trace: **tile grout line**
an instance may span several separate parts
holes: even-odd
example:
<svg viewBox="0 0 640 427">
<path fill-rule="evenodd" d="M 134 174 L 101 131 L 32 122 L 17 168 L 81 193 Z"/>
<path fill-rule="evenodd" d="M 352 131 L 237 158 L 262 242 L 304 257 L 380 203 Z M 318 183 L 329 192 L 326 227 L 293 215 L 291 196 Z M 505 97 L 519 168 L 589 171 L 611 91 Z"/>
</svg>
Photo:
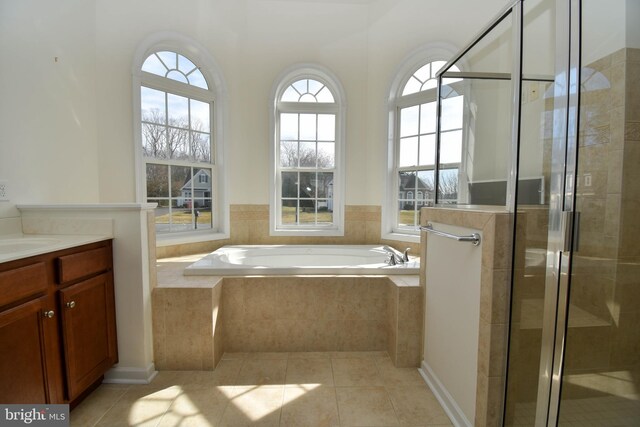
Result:
<svg viewBox="0 0 640 427">
<path fill-rule="evenodd" d="M 281 426 L 283 421 L 282 419 L 283 411 L 287 381 L 287 374 L 289 366 L 289 353 L 287 353 L 287 354 L 284 377 L 283 381 L 282 390 L 282 397 L 280 406 L 279 415 L 278 425 Z"/>
<path fill-rule="evenodd" d="M 333 357 L 330 355 L 329 359 L 331 368 L 333 387 L 334 391 L 334 395 L 336 406 L 336 411 L 338 419 L 338 426 L 342 426 L 342 422 L 340 414 L 340 408 L 337 393 L 338 395 L 337 385 L 335 379 L 335 374 L 333 368 Z"/>
<path fill-rule="evenodd" d="M 93 425 L 94 427 L 98 425 L 99 423 L 110 410 L 116 405 L 129 390 L 131 387 L 131 385 L 128 385 L 123 393 L 114 401 L 112 405 L 110 405 L 108 409 L 106 409 Z"/>
</svg>

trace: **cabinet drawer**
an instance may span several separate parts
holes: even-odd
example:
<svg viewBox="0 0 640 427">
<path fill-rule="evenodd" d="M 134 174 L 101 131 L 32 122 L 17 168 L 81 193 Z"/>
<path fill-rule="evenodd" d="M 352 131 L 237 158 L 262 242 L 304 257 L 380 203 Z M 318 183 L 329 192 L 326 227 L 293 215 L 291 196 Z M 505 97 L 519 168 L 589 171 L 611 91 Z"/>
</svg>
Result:
<svg viewBox="0 0 640 427">
<path fill-rule="evenodd" d="M 110 247 L 108 246 L 73 254 L 58 257 L 58 274 L 59 283 L 61 284 L 104 271 L 110 268 L 111 260 Z"/>
<path fill-rule="evenodd" d="M 44 293 L 47 288 L 47 275 L 44 261 L 6 271 L 0 273 L 0 307 L 40 293 Z"/>
</svg>

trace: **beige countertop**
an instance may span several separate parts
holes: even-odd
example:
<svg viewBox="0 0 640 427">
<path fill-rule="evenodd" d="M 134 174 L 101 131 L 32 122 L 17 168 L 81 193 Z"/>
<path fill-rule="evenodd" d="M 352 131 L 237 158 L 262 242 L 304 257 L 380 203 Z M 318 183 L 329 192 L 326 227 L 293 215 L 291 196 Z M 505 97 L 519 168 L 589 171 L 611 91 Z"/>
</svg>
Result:
<svg viewBox="0 0 640 427">
<path fill-rule="evenodd" d="M 70 248 L 109 239 L 112 237 L 105 235 L 65 235 L 21 234 L 6 234 L 0 236 L 0 263 L 29 257 L 42 254 Z"/>
</svg>

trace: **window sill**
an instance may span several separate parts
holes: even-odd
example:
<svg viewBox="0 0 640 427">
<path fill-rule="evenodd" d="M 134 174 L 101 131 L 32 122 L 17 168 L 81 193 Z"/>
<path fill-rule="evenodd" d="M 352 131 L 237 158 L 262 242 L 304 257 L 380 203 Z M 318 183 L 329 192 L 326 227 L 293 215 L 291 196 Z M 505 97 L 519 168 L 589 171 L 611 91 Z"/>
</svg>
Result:
<svg viewBox="0 0 640 427">
<path fill-rule="evenodd" d="M 156 246 L 159 247 L 169 246 L 181 244 L 196 243 L 209 241 L 229 239 L 229 234 L 217 232 L 208 232 L 200 233 L 191 232 L 187 233 L 180 233 L 156 235 Z"/>
<path fill-rule="evenodd" d="M 387 240 L 400 241 L 412 243 L 420 243 L 420 234 L 403 233 L 396 231 L 391 231 L 393 232 L 382 233 L 381 237 L 383 240 Z"/>
<path fill-rule="evenodd" d="M 270 229 L 270 236 L 286 236 L 309 237 L 344 237 L 344 230 L 341 228 L 333 228 L 329 229 Z"/>
</svg>

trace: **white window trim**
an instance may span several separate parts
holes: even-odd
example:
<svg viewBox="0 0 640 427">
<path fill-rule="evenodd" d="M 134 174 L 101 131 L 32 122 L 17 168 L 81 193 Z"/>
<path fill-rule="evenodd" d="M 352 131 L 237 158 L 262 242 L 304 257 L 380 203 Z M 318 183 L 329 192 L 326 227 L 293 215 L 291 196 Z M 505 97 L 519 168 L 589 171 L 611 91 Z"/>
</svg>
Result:
<svg viewBox="0 0 640 427">
<path fill-rule="evenodd" d="M 384 119 L 387 124 L 386 138 L 384 142 L 387 154 L 386 169 L 386 184 L 382 206 L 381 239 L 420 243 L 420 230 L 401 229 L 397 226 L 398 186 L 398 179 L 396 171 L 396 160 L 399 154 L 396 142 L 396 135 L 399 124 L 399 108 L 408 105 L 414 105 L 413 101 L 425 99 L 429 97 L 428 93 L 420 92 L 402 97 L 401 93 L 410 77 L 422 66 L 432 61 L 448 61 L 458 50 L 455 46 L 445 43 L 438 42 L 429 44 L 409 54 L 400 64 L 397 68 L 388 90 L 387 108 Z"/>
<path fill-rule="evenodd" d="M 306 63 L 293 65 L 283 72 L 275 81 L 270 94 L 270 147 L 269 151 L 270 175 L 269 189 L 270 193 L 270 235 L 275 236 L 344 236 L 345 155 L 346 135 L 345 127 L 346 115 L 346 99 L 345 92 L 338 78 L 328 69 L 320 65 Z M 279 190 L 281 184 L 279 180 L 276 153 L 277 136 L 280 107 L 286 108 L 295 104 L 295 112 L 304 112 L 307 107 L 309 112 L 318 113 L 324 111 L 336 114 L 336 149 L 333 192 L 333 225 L 324 227 L 320 226 L 310 226 L 278 227 L 280 209 Z M 330 105 L 297 103 L 278 102 L 285 89 L 294 82 L 306 78 L 318 80 L 332 91 L 335 98 L 335 104 Z"/>
<path fill-rule="evenodd" d="M 173 51 L 195 60 L 210 86 L 208 98 L 212 92 L 215 100 L 211 114 L 213 130 L 211 137 L 214 143 L 215 163 L 210 165 L 216 179 L 214 189 L 212 185 L 212 196 L 216 199 L 217 229 L 207 231 L 201 230 L 156 235 L 156 246 L 163 246 L 226 239 L 230 238 L 230 229 L 227 168 L 225 164 L 226 150 L 225 130 L 228 129 L 228 91 L 221 69 L 205 48 L 197 42 L 181 34 L 173 32 L 160 32 L 151 35 L 141 42 L 134 55 L 132 67 L 132 88 L 134 131 L 134 147 L 136 190 L 136 200 L 140 203 L 146 203 L 146 178 L 145 163 L 142 150 L 141 119 L 141 99 L 140 88 L 143 83 L 147 86 L 154 87 L 154 81 L 162 78 L 141 70 L 143 63 L 151 53 L 163 50 Z M 202 98 L 203 89 L 196 87 L 185 87 L 179 84 L 180 92 L 196 95 L 195 98 Z M 160 90 L 168 90 L 175 82 L 163 80 Z"/>
</svg>

